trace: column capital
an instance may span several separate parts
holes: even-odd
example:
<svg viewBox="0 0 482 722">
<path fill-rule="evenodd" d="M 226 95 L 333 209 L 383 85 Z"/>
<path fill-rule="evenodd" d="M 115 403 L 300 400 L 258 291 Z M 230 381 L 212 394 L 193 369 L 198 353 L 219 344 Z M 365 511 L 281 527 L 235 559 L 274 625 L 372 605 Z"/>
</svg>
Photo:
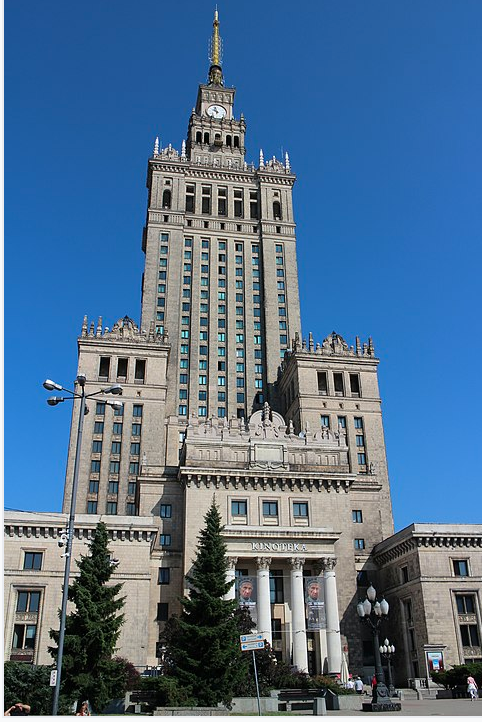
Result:
<svg viewBox="0 0 482 722">
<path fill-rule="evenodd" d="M 270 557 L 257 557 L 256 562 L 257 560 L 257 568 L 260 570 L 268 570 L 272 560 Z"/>
<path fill-rule="evenodd" d="M 305 558 L 299 557 L 291 557 L 290 562 L 292 570 L 298 570 L 302 569 L 302 568 L 305 563 Z"/>
<path fill-rule="evenodd" d="M 227 556 L 227 563 L 228 569 L 232 570 L 235 569 L 236 566 L 238 561 L 238 557 Z"/>
<path fill-rule="evenodd" d="M 322 557 L 319 561 L 321 568 L 321 570 L 326 571 L 334 571 L 334 569 L 337 563 L 337 558 L 335 557 Z"/>
</svg>

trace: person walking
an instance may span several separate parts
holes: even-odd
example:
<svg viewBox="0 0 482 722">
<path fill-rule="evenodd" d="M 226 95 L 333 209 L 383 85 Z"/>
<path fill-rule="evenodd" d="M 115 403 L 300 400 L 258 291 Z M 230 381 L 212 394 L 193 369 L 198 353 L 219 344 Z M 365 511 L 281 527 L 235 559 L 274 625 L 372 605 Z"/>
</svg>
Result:
<svg viewBox="0 0 482 722">
<path fill-rule="evenodd" d="M 470 696 L 471 700 L 472 701 L 478 698 L 478 687 L 474 677 L 470 676 L 467 679 L 467 690 Z"/>
<path fill-rule="evenodd" d="M 357 676 L 354 682 L 355 690 L 357 694 L 362 694 L 364 689 L 364 685 L 363 682 L 359 676 Z"/>
</svg>

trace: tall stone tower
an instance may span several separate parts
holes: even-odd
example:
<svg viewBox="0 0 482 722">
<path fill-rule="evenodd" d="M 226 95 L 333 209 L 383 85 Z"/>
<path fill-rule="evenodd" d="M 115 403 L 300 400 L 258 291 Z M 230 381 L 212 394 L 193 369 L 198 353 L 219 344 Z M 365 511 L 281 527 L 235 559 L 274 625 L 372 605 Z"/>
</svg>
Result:
<svg viewBox="0 0 482 722">
<path fill-rule="evenodd" d="M 141 616 L 146 631 L 141 659 L 156 665 L 160 660 L 159 634 L 168 616 L 177 611 L 205 514 L 214 496 L 222 515 L 232 580 L 248 577 L 257 593 L 257 625 L 278 655 L 303 670 L 340 672 L 342 644 L 348 651 L 351 667 L 362 672 L 361 635 L 355 609 L 358 588 L 376 577 L 371 549 L 393 531 L 390 495 L 377 375 L 378 360 L 371 339 L 350 346 L 334 331 L 320 342 L 302 340 L 301 332 L 292 190 L 295 180 L 288 158 L 265 160 L 261 151 L 257 166 L 245 162 L 246 120 L 234 113 L 235 89 L 224 86 L 218 16 L 216 11 L 211 44 L 211 63 L 206 84 L 201 84 L 180 151 L 156 142 L 147 169 L 148 207 L 142 245 L 145 254 L 140 325 L 125 316 L 108 329 L 85 318 L 79 340 L 79 370 L 87 376 L 87 394 L 111 383 L 122 383 L 124 407 L 115 413 L 99 400 L 85 419 L 77 509 L 94 521 L 102 515 L 115 537 L 124 540 L 135 515 L 152 534 L 148 598 Z M 305 597 L 305 584 L 312 576 L 325 591 L 326 619 L 314 623 L 313 609 Z M 63 510 L 69 509 L 77 427 L 76 408 L 73 417 Z M 132 584 L 138 571 L 134 544 L 129 561 Z M 136 628 L 124 631 L 130 649 L 136 646 Z"/>
</svg>

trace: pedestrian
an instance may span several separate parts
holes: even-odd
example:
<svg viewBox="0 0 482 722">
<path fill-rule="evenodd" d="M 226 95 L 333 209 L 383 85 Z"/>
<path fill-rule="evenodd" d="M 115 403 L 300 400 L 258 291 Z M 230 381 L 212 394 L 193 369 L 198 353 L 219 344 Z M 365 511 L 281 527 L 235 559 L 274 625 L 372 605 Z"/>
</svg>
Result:
<svg viewBox="0 0 482 722">
<path fill-rule="evenodd" d="M 84 702 L 83 701 L 79 710 L 76 714 L 76 716 L 90 716 L 90 712 L 89 708 L 88 703 L 89 702 L 85 701 Z"/>
<path fill-rule="evenodd" d="M 31 709 L 30 705 L 18 702 L 12 706 L 7 710 L 5 711 L 4 716 L 26 716 L 30 714 Z"/>
<path fill-rule="evenodd" d="M 477 684 L 472 676 L 467 677 L 467 690 L 470 696 L 471 700 L 474 700 L 478 698 L 478 688 Z"/>
<path fill-rule="evenodd" d="M 363 682 L 360 677 L 361 676 L 357 676 L 354 682 L 355 690 L 357 694 L 362 694 L 363 692 L 364 686 Z"/>
<path fill-rule="evenodd" d="M 345 687 L 346 689 L 351 691 L 355 689 L 355 683 L 353 679 L 354 678 L 349 678 L 345 684 Z"/>
</svg>

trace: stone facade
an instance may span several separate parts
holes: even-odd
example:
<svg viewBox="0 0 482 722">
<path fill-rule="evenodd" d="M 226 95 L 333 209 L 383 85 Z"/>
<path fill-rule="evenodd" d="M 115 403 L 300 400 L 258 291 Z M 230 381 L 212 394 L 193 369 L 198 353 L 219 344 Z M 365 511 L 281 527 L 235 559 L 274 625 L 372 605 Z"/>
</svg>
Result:
<svg viewBox="0 0 482 722">
<path fill-rule="evenodd" d="M 389 639 L 396 647 L 395 669 L 400 684 L 411 678 L 425 678 L 429 676 L 430 655 L 439 655 L 445 667 L 472 661 L 482 661 L 482 526 L 463 524 L 413 524 L 376 545 L 373 556 L 380 570 L 379 583 L 390 603 Z"/>
</svg>

